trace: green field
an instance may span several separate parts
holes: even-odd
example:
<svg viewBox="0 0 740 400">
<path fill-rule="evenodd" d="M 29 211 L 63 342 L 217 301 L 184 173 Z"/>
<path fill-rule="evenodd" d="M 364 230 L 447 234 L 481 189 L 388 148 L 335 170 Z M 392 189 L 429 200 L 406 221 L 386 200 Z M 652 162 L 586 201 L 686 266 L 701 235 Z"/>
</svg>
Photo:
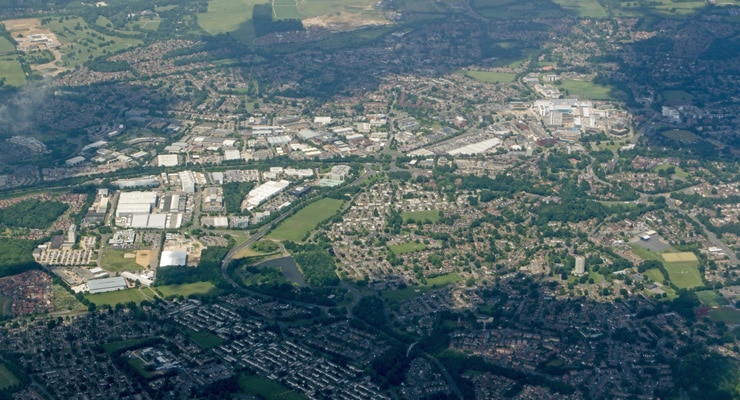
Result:
<svg viewBox="0 0 740 400">
<path fill-rule="evenodd" d="M 709 307 L 717 307 L 727 305 L 727 300 L 715 291 L 711 290 L 706 290 L 697 292 L 695 292 L 702 305 Z"/>
<path fill-rule="evenodd" d="M 159 286 L 155 287 L 155 290 L 163 297 L 167 298 L 177 296 L 187 297 L 192 295 L 207 296 L 212 296 L 220 294 L 220 290 L 216 289 L 215 285 L 211 282 L 197 282 L 195 283 L 175 285 Z"/>
<path fill-rule="evenodd" d="M 139 39 L 114 36 L 110 36 L 91 29 L 82 18 L 72 17 L 66 17 L 61 20 L 55 18 L 50 22 L 43 26 L 50 29 L 56 34 L 59 41 L 65 45 L 59 48 L 62 53 L 62 66 L 67 67 L 72 67 L 80 65 L 88 61 L 105 55 L 112 54 L 131 47 L 136 46 L 143 42 Z"/>
<path fill-rule="evenodd" d="M 608 15 L 606 11 L 597 0 L 554 0 L 554 2 L 560 5 L 564 8 L 576 14 L 581 17 L 592 18 L 606 18 Z"/>
<path fill-rule="evenodd" d="M 11 316 L 12 314 L 12 308 L 11 310 L 12 303 L 12 299 L 8 297 L 0 295 L 0 316 Z"/>
<path fill-rule="evenodd" d="M 567 95 L 578 95 L 581 99 L 598 100 L 606 100 L 610 99 L 610 94 L 611 88 L 599 85 L 589 81 L 567 79 L 557 86 L 563 91 L 567 91 Z"/>
<path fill-rule="evenodd" d="M 680 167 L 674 167 L 675 169 L 675 173 L 674 175 L 678 178 L 684 179 L 688 177 L 690 175 Z M 666 169 L 670 167 L 671 166 L 666 164 L 662 164 L 655 167 L 654 170 L 656 173 Z"/>
<path fill-rule="evenodd" d="M 105 249 L 102 256 L 101 267 L 107 271 L 111 272 L 112 274 L 127 271 L 138 271 L 143 270 L 145 268 L 135 262 L 135 257 L 129 258 L 124 258 L 124 254 L 135 254 L 135 251 L 131 250 L 119 250 Z"/>
<path fill-rule="evenodd" d="M 471 0 L 471 7 L 483 17 L 498 19 L 510 19 L 521 18 L 525 16 L 528 18 L 554 18 L 566 15 L 556 3 L 543 2 L 508 0 Z"/>
<path fill-rule="evenodd" d="M 700 273 L 697 267 L 699 263 L 696 261 L 685 261 L 681 262 L 664 262 L 664 265 L 669 274 L 671 282 L 673 282 L 679 289 L 686 288 L 691 288 L 704 285 L 703 284 Z"/>
<path fill-rule="evenodd" d="M 111 342 L 103 344 L 102 346 L 106 353 L 111 354 L 119 350 L 130 348 L 134 347 L 151 339 L 152 338 L 135 338 L 133 339 L 123 340 L 119 341 Z"/>
<path fill-rule="evenodd" d="M 430 221 L 434 224 L 440 220 L 439 210 L 430 210 L 428 211 L 418 211 L 402 212 L 401 215 L 403 219 L 404 223 L 408 223 L 410 219 L 411 220 L 418 222 Z"/>
<path fill-rule="evenodd" d="M 665 279 L 662 273 L 659 269 L 655 268 L 653 268 L 646 271 L 646 274 L 651 281 L 660 283 L 662 284 Z"/>
<path fill-rule="evenodd" d="M 131 302 L 138 304 L 144 301 L 152 301 L 154 296 L 146 296 L 137 289 L 133 288 L 124 290 L 103 293 L 95 294 L 88 294 L 84 297 L 99 307 L 105 305 L 114 306 L 117 304 L 125 304 Z"/>
<path fill-rule="evenodd" d="M 736 324 L 740 323 L 740 310 L 732 308 L 716 308 L 709 311 L 709 316 L 712 320 L 719 321 Z"/>
<path fill-rule="evenodd" d="M 251 19 L 254 5 L 268 3 L 268 1 L 262 0 L 210 0 L 208 3 L 208 8 L 206 13 L 201 13 L 197 15 L 198 23 L 202 29 L 211 34 L 216 34 L 236 31 L 243 23 Z"/>
<path fill-rule="evenodd" d="M 0 364 L 0 390 L 14 386 L 19 384 L 20 380 L 10 371 L 2 364 Z"/>
<path fill-rule="evenodd" d="M 383 297 L 390 302 L 395 303 L 401 303 L 412 298 L 420 296 L 433 289 L 439 288 L 462 281 L 462 278 L 456 273 L 451 273 L 432 278 L 428 278 L 426 285 L 413 286 L 398 290 L 389 290 L 381 292 Z"/>
<path fill-rule="evenodd" d="M 428 247 L 424 243 L 408 242 L 400 244 L 393 245 L 389 245 L 388 248 L 395 254 L 399 255 L 421 251 Z"/>
<path fill-rule="evenodd" d="M 678 141 L 690 142 L 694 142 L 698 140 L 698 136 L 696 136 L 693 132 L 686 130 L 668 130 L 670 131 L 665 131 L 660 134 L 666 138 Z"/>
<path fill-rule="evenodd" d="M 205 349 L 211 349 L 221 345 L 224 341 L 222 338 L 211 333 L 206 331 L 198 331 L 187 329 L 186 332 L 191 339 L 201 347 Z"/>
<path fill-rule="evenodd" d="M 16 48 L 15 49 L 15 44 L 11 42 L 11 41 L 4 37 L 0 37 L 0 54 L 6 53 L 10 53 L 15 52 Z"/>
<path fill-rule="evenodd" d="M 284 221 L 266 237 L 268 239 L 297 241 L 302 241 L 316 225 L 334 215 L 340 209 L 343 204 L 343 200 L 324 198 L 308 205 Z"/>
<path fill-rule="evenodd" d="M 516 78 L 516 74 L 514 73 L 493 72 L 483 71 L 464 71 L 464 75 L 465 75 L 477 81 L 488 83 L 508 83 L 513 82 Z"/>
<path fill-rule="evenodd" d="M 251 375 L 241 375 L 238 381 L 241 392 L 245 394 L 269 400 L 306 400 L 305 396 L 290 389 L 274 381 L 257 376 Z"/>
<path fill-rule="evenodd" d="M 675 100 L 690 101 L 695 97 L 691 94 L 683 90 L 664 90 L 663 95 L 666 100 Z"/>
<path fill-rule="evenodd" d="M 62 311 L 66 310 L 73 311 L 86 311 L 87 307 L 81 303 L 69 292 L 65 288 L 57 284 L 53 284 L 53 293 L 54 311 Z"/>
<path fill-rule="evenodd" d="M 631 249 L 634 254 L 644 259 L 649 260 L 654 260 L 658 261 L 663 262 L 663 259 L 660 254 L 649 250 L 637 244 L 630 244 Z"/>
<path fill-rule="evenodd" d="M 20 62 L 13 55 L 8 57 L 3 57 L 0 61 L 0 78 L 4 83 L 5 85 L 18 87 L 24 84 L 26 80 L 25 78 L 25 74 L 22 69 Z"/>
</svg>

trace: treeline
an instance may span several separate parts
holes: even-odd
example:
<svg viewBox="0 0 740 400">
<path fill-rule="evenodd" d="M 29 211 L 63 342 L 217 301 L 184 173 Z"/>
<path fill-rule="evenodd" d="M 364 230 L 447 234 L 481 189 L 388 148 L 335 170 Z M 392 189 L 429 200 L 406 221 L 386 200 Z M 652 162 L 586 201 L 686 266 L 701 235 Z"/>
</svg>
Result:
<svg viewBox="0 0 740 400">
<path fill-rule="evenodd" d="M 333 258 L 326 248 L 316 244 L 309 244 L 301 245 L 289 241 L 285 243 L 285 247 L 293 256 L 296 262 L 300 267 L 306 281 L 310 284 L 316 286 L 335 286 L 339 283 L 339 279 L 336 273 L 336 266 Z"/>
<path fill-rule="evenodd" d="M 241 203 L 247 193 L 253 189 L 256 183 L 252 182 L 229 182 L 223 184 L 223 195 L 226 211 L 230 213 L 240 213 L 241 209 Z"/>
<path fill-rule="evenodd" d="M 56 201 L 41 201 L 37 199 L 28 199 L 20 202 L 0 210 L 0 224 L 15 227 L 23 227 L 37 229 L 46 229 L 61 215 L 70 207 L 64 203 Z"/>
<path fill-rule="evenodd" d="M 257 4 L 253 6 L 252 20 L 253 26 L 258 37 L 275 32 L 300 31 L 304 30 L 302 23 L 299 19 L 289 19 L 273 20 L 273 8 L 271 4 Z"/>
<path fill-rule="evenodd" d="M 209 281 L 214 283 L 217 287 L 224 288 L 232 288 L 223 279 L 220 268 L 221 262 L 229 251 L 229 247 L 209 247 L 201 252 L 201 259 L 197 267 L 177 266 L 170 266 L 157 269 L 157 278 L 154 286 L 161 286 Z"/>
</svg>

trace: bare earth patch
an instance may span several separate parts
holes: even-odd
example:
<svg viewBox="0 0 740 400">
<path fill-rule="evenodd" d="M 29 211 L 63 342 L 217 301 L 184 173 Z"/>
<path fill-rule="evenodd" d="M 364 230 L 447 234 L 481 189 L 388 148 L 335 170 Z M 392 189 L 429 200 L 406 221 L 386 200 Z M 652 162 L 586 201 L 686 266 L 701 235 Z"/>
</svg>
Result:
<svg viewBox="0 0 740 400">
<path fill-rule="evenodd" d="M 302 22 L 305 27 L 320 27 L 328 29 L 332 31 L 349 31 L 370 26 L 388 25 L 392 22 L 383 18 L 371 18 L 369 19 L 367 14 L 354 14 L 342 12 L 341 15 L 327 15 L 304 19 Z"/>
<path fill-rule="evenodd" d="M 143 266 L 141 267 L 149 268 L 151 263 L 151 258 L 152 252 L 149 250 L 140 250 L 136 252 L 136 258 L 135 262 L 139 265 Z"/>
</svg>

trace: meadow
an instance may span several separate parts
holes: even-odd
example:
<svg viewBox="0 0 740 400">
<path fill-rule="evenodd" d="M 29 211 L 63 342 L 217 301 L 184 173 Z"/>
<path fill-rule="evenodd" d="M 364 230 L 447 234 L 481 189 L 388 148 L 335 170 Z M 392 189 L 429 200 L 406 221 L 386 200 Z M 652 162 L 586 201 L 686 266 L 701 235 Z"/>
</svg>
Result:
<svg viewBox="0 0 740 400">
<path fill-rule="evenodd" d="M 427 248 L 427 244 L 412 242 L 406 242 L 408 243 L 397 244 L 388 246 L 389 250 L 398 255 L 399 255 L 421 251 Z"/>
<path fill-rule="evenodd" d="M 667 131 L 662 131 L 661 135 L 669 139 L 677 141 L 690 142 L 694 142 L 698 140 L 698 136 L 692 132 L 687 130 L 669 130 Z"/>
<path fill-rule="evenodd" d="M 15 52 L 16 48 L 15 49 L 15 44 L 11 42 L 11 41 L 4 37 L 0 37 L 0 54 L 7 53 L 11 53 Z"/>
<path fill-rule="evenodd" d="M 197 15 L 197 19 L 198 23 L 202 29 L 211 34 L 218 34 L 236 31 L 243 24 L 252 19 L 253 5 L 268 3 L 267 1 L 261 0 L 210 0 L 208 3 L 208 8 L 206 13 L 201 13 Z"/>
<path fill-rule="evenodd" d="M 25 74 L 22 69 L 20 62 L 15 56 L 8 56 L 6 57 L 0 58 L 0 79 L 3 80 L 5 85 L 18 87 L 24 84 L 26 80 L 25 78 Z"/>
<path fill-rule="evenodd" d="M 168 298 L 178 296 L 188 297 L 192 295 L 205 296 L 214 296 L 220 294 L 221 291 L 217 289 L 212 282 L 197 282 L 193 283 L 175 285 L 157 286 L 153 289 L 163 297 Z"/>
<path fill-rule="evenodd" d="M 606 18 L 608 15 L 607 11 L 601 5 L 598 0 L 553 0 L 558 4 L 567 10 L 568 10 L 581 17 L 590 18 Z"/>
<path fill-rule="evenodd" d="M 154 298 L 154 294 L 151 289 L 145 288 L 141 290 L 134 288 L 130 289 L 94 294 L 88 294 L 84 297 L 99 307 L 104 305 L 113 306 L 117 304 L 125 304 L 131 302 L 138 304 L 144 301 L 152 301 Z M 147 295 L 144 294 L 148 291 Z"/>
<path fill-rule="evenodd" d="M 267 239 L 282 240 L 288 240 L 296 242 L 302 241 L 318 224 L 334 215 L 343 206 L 343 200 L 324 198 L 308 205 L 284 221 L 266 237 Z"/>
<path fill-rule="evenodd" d="M 713 290 L 705 290 L 696 292 L 698 298 L 702 305 L 709 307 L 718 307 L 722 306 L 727 305 L 727 300 L 723 297 Z"/>
<path fill-rule="evenodd" d="M 731 308 L 716 308 L 709 311 L 709 317 L 715 321 L 722 321 L 727 323 L 736 324 L 740 323 L 740 313 L 737 309 Z"/>
<path fill-rule="evenodd" d="M 704 285 L 703 284 L 700 273 L 697 267 L 699 262 L 693 261 L 683 261 L 679 262 L 664 262 L 664 265 L 669 274 L 671 281 L 680 289 L 687 288 L 691 288 Z"/>
<path fill-rule="evenodd" d="M 195 342 L 201 347 L 208 350 L 214 348 L 224 343 L 224 339 L 209 332 L 205 331 L 196 331 L 191 329 L 187 329 L 186 332 L 192 341 L 193 340 Z"/>
</svg>

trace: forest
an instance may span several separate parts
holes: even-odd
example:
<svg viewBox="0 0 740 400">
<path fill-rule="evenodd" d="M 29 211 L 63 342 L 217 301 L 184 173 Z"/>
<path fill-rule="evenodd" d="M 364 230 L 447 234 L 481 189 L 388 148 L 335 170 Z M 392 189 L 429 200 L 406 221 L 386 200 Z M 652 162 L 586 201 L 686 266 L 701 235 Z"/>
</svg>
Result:
<svg viewBox="0 0 740 400">
<path fill-rule="evenodd" d="M 36 199 L 29 199 L 12 205 L 4 209 L 0 209 L 0 224 L 12 227 L 23 227 L 37 229 L 46 229 L 61 215 L 68 209 L 69 205 L 56 201 L 43 201 Z"/>
</svg>

